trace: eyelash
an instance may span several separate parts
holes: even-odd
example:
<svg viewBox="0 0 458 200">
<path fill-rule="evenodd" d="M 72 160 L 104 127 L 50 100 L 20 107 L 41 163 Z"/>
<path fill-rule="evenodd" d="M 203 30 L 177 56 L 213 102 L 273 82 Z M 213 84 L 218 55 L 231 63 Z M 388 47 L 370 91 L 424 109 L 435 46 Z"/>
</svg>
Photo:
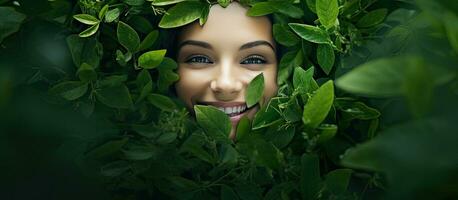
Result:
<svg viewBox="0 0 458 200">
<path fill-rule="evenodd" d="M 251 55 L 243 60 L 240 64 L 248 65 L 253 64 L 251 65 L 261 64 L 265 64 L 266 62 L 265 58 L 263 56 L 257 55 Z M 209 64 L 213 64 L 213 63 L 207 56 L 201 55 L 196 55 L 191 57 L 184 62 L 189 63 L 196 63 Z"/>
</svg>

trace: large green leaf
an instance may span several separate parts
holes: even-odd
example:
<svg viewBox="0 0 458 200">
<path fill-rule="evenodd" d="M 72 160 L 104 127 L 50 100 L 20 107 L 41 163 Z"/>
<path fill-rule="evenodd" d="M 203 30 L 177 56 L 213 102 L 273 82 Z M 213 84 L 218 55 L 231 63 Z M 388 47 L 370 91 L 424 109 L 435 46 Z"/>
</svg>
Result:
<svg viewBox="0 0 458 200">
<path fill-rule="evenodd" d="M 262 73 L 258 75 L 250 82 L 250 83 L 247 88 L 245 98 L 248 109 L 249 108 L 253 106 L 259 102 L 261 100 L 264 93 L 264 77 Z"/>
<path fill-rule="evenodd" d="M 117 37 L 120 44 L 124 47 L 130 52 L 133 53 L 137 52 L 138 48 L 140 44 L 140 39 L 136 31 L 131 27 L 127 24 L 121 21 L 118 23 L 117 32 Z"/>
<path fill-rule="evenodd" d="M 316 12 L 320 21 L 321 24 L 328 29 L 333 28 L 336 23 L 336 22 L 339 12 L 338 0 L 316 0 Z"/>
<path fill-rule="evenodd" d="M 13 8 L 9 7 L 0 7 L 0 43 L 8 36 L 18 31 L 22 23 L 26 18 L 27 17 L 23 14 L 18 12 Z"/>
<path fill-rule="evenodd" d="M 190 23 L 201 17 L 202 11 L 204 9 L 205 3 L 203 3 L 199 1 L 184 1 L 186 2 L 181 2 L 176 5 L 168 10 L 168 14 L 164 15 L 159 24 L 159 27 L 164 28 L 173 28 L 185 25 Z"/>
<path fill-rule="evenodd" d="M 326 118 L 330 110 L 334 100 L 334 88 L 332 79 L 321 86 L 316 92 L 308 101 L 304 107 L 303 116 L 302 120 L 303 120 L 304 125 L 314 128 L 318 127 L 322 121 Z"/>
<path fill-rule="evenodd" d="M 289 25 L 295 33 L 305 40 L 309 41 L 310 42 L 321 44 L 330 44 L 331 42 L 330 38 L 327 32 L 317 27 L 304 24 L 293 23 L 289 23 Z"/>
<path fill-rule="evenodd" d="M 281 24 L 274 24 L 273 27 L 273 32 L 275 40 L 279 43 L 285 46 L 293 46 L 297 44 L 300 41 L 298 37 L 291 31 L 287 25 Z"/>
<path fill-rule="evenodd" d="M 206 133 L 212 136 L 213 138 L 223 142 L 228 140 L 231 129 L 232 126 L 228 116 L 223 112 L 216 108 L 211 106 L 196 105 L 194 108 L 195 113 L 198 124 L 204 129 Z"/>
<path fill-rule="evenodd" d="M 132 101 L 128 88 L 124 85 L 121 84 L 116 86 L 100 88 L 101 89 L 96 90 L 96 96 L 99 101 L 107 106 L 114 108 L 128 108 L 132 106 Z"/>
</svg>

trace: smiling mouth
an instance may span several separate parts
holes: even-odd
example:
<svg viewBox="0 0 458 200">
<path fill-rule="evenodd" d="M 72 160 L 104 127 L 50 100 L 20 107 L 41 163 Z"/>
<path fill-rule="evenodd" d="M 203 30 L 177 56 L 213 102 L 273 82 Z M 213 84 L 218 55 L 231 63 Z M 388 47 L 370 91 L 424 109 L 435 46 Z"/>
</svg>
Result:
<svg viewBox="0 0 458 200">
<path fill-rule="evenodd" d="M 229 103 L 211 102 L 199 102 L 196 104 L 203 105 L 209 105 L 213 106 L 227 114 L 230 117 L 232 117 L 244 114 L 245 113 L 249 110 L 246 105 L 246 103 Z"/>
</svg>

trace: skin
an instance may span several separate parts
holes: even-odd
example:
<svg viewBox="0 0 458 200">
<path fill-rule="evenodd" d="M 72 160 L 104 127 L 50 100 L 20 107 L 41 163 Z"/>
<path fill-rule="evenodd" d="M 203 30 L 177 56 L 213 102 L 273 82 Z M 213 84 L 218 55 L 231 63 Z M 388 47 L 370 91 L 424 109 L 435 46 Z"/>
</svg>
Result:
<svg viewBox="0 0 458 200">
<path fill-rule="evenodd" d="M 276 83 L 277 71 L 277 62 L 271 23 L 267 17 L 252 17 L 246 16 L 247 9 L 235 1 L 226 8 L 216 5 L 211 7 L 207 22 L 202 27 L 196 22 L 184 27 L 179 37 L 179 47 L 177 59 L 180 79 L 175 86 L 179 98 L 184 101 L 192 114 L 194 105 L 200 104 L 221 107 L 245 104 L 245 95 L 247 87 L 251 80 L 262 72 L 265 80 L 265 87 L 262 101 L 266 102 L 276 94 L 278 87 Z M 259 104 L 247 110 L 244 114 L 251 120 L 259 109 Z M 234 138 L 239 118 L 231 117 L 232 127 L 230 138 Z"/>
</svg>

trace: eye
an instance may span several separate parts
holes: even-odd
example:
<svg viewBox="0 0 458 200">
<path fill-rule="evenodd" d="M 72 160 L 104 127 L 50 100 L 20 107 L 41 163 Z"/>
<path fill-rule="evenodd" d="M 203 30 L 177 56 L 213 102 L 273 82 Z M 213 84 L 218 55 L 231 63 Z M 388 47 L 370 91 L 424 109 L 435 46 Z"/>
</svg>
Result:
<svg viewBox="0 0 458 200">
<path fill-rule="evenodd" d="M 252 55 L 248 57 L 243 60 L 240 64 L 265 64 L 266 62 L 265 58 L 263 56 L 257 55 Z"/>
<path fill-rule="evenodd" d="M 190 57 L 184 62 L 189 63 L 198 63 L 213 64 L 213 63 L 207 56 L 201 55 L 195 55 Z"/>
</svg>

